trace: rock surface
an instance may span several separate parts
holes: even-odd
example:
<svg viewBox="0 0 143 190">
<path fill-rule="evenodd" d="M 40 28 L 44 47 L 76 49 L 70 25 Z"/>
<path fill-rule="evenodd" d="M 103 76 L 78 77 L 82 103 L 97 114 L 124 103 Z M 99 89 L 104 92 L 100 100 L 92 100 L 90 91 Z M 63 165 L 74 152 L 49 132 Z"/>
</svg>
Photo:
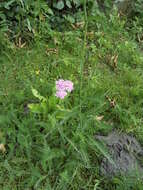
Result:
<svg viewBox="0 0 143 190">
<path fill-rule="evenodd" d="M 131 12 L 134 1 L 132 0 L 115 0 L 114 5 L 118 8 L 119 12 L 123 13 L 124 14 L 130 14 L 130 12 Z"/>
<path fill-rule="evenodd" d="M 108 134 L 110 135 L 107 136 L 96 136 L 96 140 L 97 139 L 104 142 L 108 149 L 113 161 L 114 161 L 115 164 L 112 164 L 107 158 L 103 158 L 100 169 L 102 174 L 106 176 L 112 176 L 112 177 L 116 175 L 121 174 L 125 175 L 130 173 L 131 172 L 136 171 L 143 175 L 143 168 L 140 163 L 139 164 L 137 157 L 140 156 L 138 155 L 143 156 L 143 149 L 141 146 L 134 137 L 128 135 L 123 133 L 119 134 L 119 132 L 115 131 Z"/>
<path fill-rule="evenodd" d="M 132 9 L 134 5 L 135 0 L 112 0 L 112 7 L 116 7 L 118 11 L 122 14 L 129 15 L 132 11 Z M 100 1 L 102 0 L 97 0 L 98 5 L 101 11 L 104 11 L 102 12 L 106 13 L 107 6 L 106 8 L 105 1 L 107 0 L 104 0 Z"/>
</svg>

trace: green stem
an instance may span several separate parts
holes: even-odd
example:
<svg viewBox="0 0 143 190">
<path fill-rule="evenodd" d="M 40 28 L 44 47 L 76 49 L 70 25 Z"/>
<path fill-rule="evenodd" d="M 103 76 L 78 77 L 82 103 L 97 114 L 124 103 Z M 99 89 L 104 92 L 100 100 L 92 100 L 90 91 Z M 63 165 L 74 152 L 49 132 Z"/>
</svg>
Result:
<svg viewBox="0 0 143 190">
<path fill-rule="evenodd" d="M 83 77 L 84 65 L 86 58 L 86 50 L 87 36 L 88 21 L 87 14 L 87 10 L 86 3 L 87 5 L 87 0 L 84 0 L 84 23 L 85 21 L 84 28 L 84 36 L 83 47 L 82 58 L 80 66 L 80 114 L 81 116 L 82 107 L 81 96 L 83 84 Z M 82 126 L 82 119 L 80 119 L 81 124 Z"/>
</svg>

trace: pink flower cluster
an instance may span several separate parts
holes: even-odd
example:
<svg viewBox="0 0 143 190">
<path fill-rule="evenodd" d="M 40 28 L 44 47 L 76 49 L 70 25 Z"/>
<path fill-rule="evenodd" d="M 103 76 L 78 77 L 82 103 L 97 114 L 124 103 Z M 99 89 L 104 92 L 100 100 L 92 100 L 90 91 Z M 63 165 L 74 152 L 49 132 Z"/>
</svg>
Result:
<svg viewBox="0 0 143 190">
<path fill-rule="evenodd" d="M 56 81 L 56 97 L 59 97 L 60 99 L 64 99 L 64 98 L 67 94 L 67 93 L 72 91 L 73 89 L 73 83 L 71 81 L 67 80 L 59 79 L 61 80 Z"/>
</svg>

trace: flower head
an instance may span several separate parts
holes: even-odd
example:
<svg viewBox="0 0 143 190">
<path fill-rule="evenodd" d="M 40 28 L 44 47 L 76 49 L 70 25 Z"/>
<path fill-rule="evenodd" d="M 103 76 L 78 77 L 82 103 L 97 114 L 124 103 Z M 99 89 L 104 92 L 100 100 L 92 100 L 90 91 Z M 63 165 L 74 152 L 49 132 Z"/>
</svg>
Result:
<svg viewBox="0 0 143 190">
<path fill-rule="evenodd" d="M 56 96 L 62 99 L 64 99 L 64 98 L 67 94 L 67 92 L 71 92 L 73 89 L 73 85 L 72 81 L 68 80 L 58 79 L 60 80 L 56 81 Z"/>
</svg>

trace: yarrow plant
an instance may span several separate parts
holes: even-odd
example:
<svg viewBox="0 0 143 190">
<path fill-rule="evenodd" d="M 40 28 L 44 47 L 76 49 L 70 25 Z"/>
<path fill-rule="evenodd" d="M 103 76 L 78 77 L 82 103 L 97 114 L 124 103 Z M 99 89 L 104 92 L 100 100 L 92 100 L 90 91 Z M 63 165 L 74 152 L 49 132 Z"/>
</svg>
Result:
<svg viewBox="0 0 143 190">
<path fill-rule="evenodd" d="M 64 99 L 67 94 L 71 92 L 72 92 L 73 88 L 73 84 L 72 81 L 68 80 L 58 79 L 60 80 L 56 81 L 56 97 L 61 98 L 59 99 Z"/>
</svg>

